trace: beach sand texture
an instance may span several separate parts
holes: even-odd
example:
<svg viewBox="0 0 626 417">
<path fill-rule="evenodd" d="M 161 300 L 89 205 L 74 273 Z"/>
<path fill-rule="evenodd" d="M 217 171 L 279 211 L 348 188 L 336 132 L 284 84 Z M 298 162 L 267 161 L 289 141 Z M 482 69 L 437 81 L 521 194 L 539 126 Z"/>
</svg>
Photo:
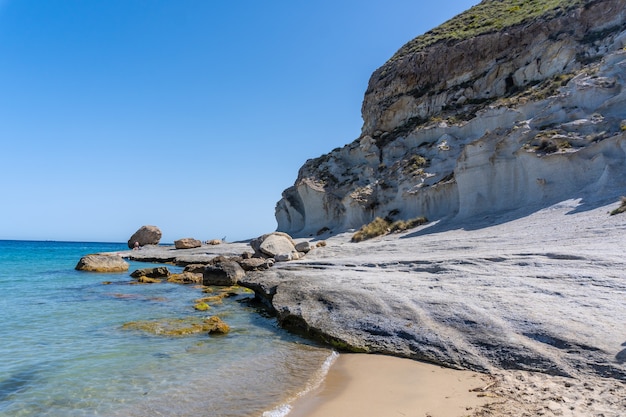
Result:
<svg viewBox="0 0 626 417">
<path fill-rule="evenodd" d="M 331 369 L 321 387 L 293 403 L 293 410 L 287 417 L 344 417 L 348 416 L 371 417 L 494 417 L 517 416 L 616 417 L 626 415 L 626 385 L 612 379 L 594 378 L 572 379 L 522 371 L 498 371 L 488 375 L 470 371 L 460 371 L 400 358 L 380 355 L 358 354 L 341 354 Z"/>
<path fill-rule="evenodd" d="M 454 370 L 407 359 L 380 355 L 352 354 L 342 354 L 336 361 L 320 389 L 294 404 L 294 410 L 288 417 L 400 416 L 413 417 L 449 417 L 466 416 L 478 407 L 492 400 L 480 389 L 491 384 L 493 378 L 476 372 Z"/>
</svg>

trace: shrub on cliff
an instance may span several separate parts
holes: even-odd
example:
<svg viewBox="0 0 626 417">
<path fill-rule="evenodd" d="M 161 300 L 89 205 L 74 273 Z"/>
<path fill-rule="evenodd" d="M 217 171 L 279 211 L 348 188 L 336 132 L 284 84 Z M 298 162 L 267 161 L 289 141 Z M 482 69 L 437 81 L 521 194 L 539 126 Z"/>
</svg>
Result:
<svg viewBox="0 0 626 417">
<path fill-rule="evenodd" d="M 429 221 L 424 217 L 419 217 L 408 220 L 398 220 L 394 222 L 378 217 L 371 222 L 363 226 L 352 236 L 351 241 L 354 242 L 359 242 L 379 236 L 394 232 L 402 232 L 426 223 Z"/>
<path fill-rule="evenodd" d="M 621 205 L 617 208 L 612 211 L 611 212 L 611 213 L 609 214 L 614 215 L 626 212 L 626 196 L 622 196 L 620 199 L 621 201 Z"/>
<path fill-rule="evenodd" d="M 391 225 L 387 221 L 380 217 L 376 217 L 372 222 L 361 227 L 352 237 L 351 242 L 358 242 L 369 239 L 386 234 L 390 231 L 389 226 Z"/>
</svg>

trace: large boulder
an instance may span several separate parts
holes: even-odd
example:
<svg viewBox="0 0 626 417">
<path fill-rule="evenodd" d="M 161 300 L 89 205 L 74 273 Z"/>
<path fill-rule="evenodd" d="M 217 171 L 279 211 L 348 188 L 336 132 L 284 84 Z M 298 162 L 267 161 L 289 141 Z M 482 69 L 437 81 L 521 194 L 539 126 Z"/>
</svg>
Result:
<svg viewBox="0 0 626 417">
<path fill-rule="evenodd" d="M 144 225 L 133 234 L 127 243 L 129 248 L 134 248 L 136 243 L 138 243 L 138 246 L 152 245 L 156 245 L 159 243 L 162 236 L 162 233 L 158 227 L 149 225 Z"/>
<path fill-rule="evenodd" d="M 275 258 L 278 256 L 282 255 L 282 257 L 296 257 L 298 251 L 296 250 L 294 241 L 288 234 L 280 232 L 275 232 L 273 233 L 264 235 L 254 240 L 250 243 L 255 252 L 255 255 L 265 257 Z"/>
<path fill-rule="evenodd" d="M 176 240 L 174 243 L 176 249 L 189 249 L 194 248 L 201 247 L 202 243 L 201 241 L 193 238 L 181 238 L 183 239 Z"/>
<path fill-rule="evenodd" d="M 239 280 L 245 276 L 245 272 L 241 266 L 237 262 L 231 261 L 226 261 L 206 266 L 203 272 L 203 285 L 208 285 L 227 286 L 236 285 Z"/>
<path fill-rule="evenodd" d="M 123 272 L 128 271 L 129 265 L 121 256 L 114 254 L 90 254 L 81 258 L 75 268 L 76 270 L 92 272 Z"/>
</svg>

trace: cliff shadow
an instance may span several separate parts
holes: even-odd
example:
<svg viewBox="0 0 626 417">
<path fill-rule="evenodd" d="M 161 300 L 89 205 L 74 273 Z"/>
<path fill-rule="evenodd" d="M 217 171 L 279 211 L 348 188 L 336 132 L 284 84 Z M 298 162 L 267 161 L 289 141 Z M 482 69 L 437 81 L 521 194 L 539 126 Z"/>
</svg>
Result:
<svg viewBox="0 0 626 417">
<path fill-rule="evenodd" d="M 455 215 L 437 219 L 415 231 L 399 238 L 404 239 L 445 232 L 455 230 L 464 230 L 469 231 L 482 229 L 507 223 L 529 216 L 542 210 L 552 208 L 565 210 L 564 215 L 572 215 L 586 212 L 610 205 L 614 204 L 617 206 L 619 202 L 619 196 L 613 196 L 599 199 L 583 197 L 575 197 L 565 200 L 523 207 L 515 210 L 511 210 L 479 214 L 473 217 L 467 217 L 459 218 Z M 607 218 L 610 212 L 607 206 Z"/>
</svg>

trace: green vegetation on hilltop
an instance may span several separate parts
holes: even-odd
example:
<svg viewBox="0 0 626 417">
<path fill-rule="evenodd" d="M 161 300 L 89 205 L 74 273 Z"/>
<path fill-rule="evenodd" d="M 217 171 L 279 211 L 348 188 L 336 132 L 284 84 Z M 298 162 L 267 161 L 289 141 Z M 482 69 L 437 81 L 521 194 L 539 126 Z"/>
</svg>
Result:
<svg viewBox="0 0 626 417">
<path fill-rule="evenodd" d="M 559 15 L 566 11 L 582 5 L 590 0 L 484 0 L 479 4 L 460 14 L 439 26 L 412 40 L 405 45 L 391 58 L 390 62 L 401 58 L 409 54 L 417 52 L 439 41 L 460 40 L 467 39 L 482 34 L 498 31 L 541 16 L 551 17 Z"/>
</svg>

